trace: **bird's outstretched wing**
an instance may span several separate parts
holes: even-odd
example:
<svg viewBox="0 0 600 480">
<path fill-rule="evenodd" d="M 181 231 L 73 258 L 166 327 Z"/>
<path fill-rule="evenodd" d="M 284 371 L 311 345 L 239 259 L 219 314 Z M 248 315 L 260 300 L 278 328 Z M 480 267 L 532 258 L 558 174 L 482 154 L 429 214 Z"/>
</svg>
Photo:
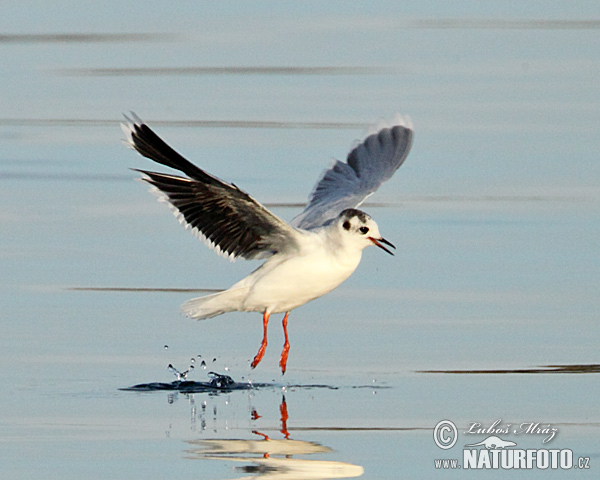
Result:
<svg viewBox="0 0 600 480">
<path fill-rule="evenodd" d="M 237 257 L 248 259 L 263 259 L 280 252 L 297 250 L 299 232 L 284 221 L 270 212 L 257 201 L 236 186 L 225 182 L 195 166 L 172 149 L 145 124 L 133 114 L 134 119 L 122 124 L 123 130 L 127 136 L 127 144 L 142 155 L 154 161 L 181 171 L 191 178 L 141 170 L 136 170 L 143 174 L 142 180 L 155 187 L 154 191 L 168 203 L 181 223 L 220 254 L 233 260 Z"/>
<path fill-rule="evenodd" d="M 291 225 L 298 228 L 309 229 L 321 226 L 338 215 L 342 211 L 348 208 L 356 208 L 383 183 L 390 178 L 405 160 L 411 148 L 413 137 L 413 130 L 409 120 L 398 118 L 395 125 L 388 128 L 384 128 L 369 136 L 349 153 L 346 162 L 336 161 L 331 168 L 327 169 L 315 186 L 309 198 L 309 202 L 304 211 L 292 220 Z"/>
</svg>

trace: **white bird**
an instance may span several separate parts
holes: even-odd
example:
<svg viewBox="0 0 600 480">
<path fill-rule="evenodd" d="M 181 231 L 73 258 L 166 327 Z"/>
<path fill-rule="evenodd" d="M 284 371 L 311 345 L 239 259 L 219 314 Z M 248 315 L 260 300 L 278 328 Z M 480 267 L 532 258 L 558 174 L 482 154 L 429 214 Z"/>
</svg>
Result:
<svg viewBox="0 0 600 480">
<path fill-rule="evenodd" d="M 267 326 L 271 313 L 284 313 L 283 326 L 285 341 L 280 360 L 281 371 L 285 373 L 289 349 L 287 322 L 290 311 L 335 289 L 356 270 L 365 247 L 375 245 L 393 255 L 384 245 L 396 248 L 381 236 L 377 224 L 370 216 L 356 208 L 398 169 L 408 155 L 413 140 L 413 129 L 409 121 L 398 118 L 395 124 L 370 135 L 349 153 L 346 162 L 336 161 L 321 177 L 310 196 L 306 208 L 288 224 L 235 185 L 227 183 L 195 166 L 172 149 L 136 116 L 121 125 L 127 137 L 127 145 L 149 159 L 185 173 L 187 177 L 141 170 L 142 180 L 153 186 L 161 201 L 167 202 L 181 223 L 220 254 L 230 258 L 267 259 L 260 267 L 225 291 L 189 300 L 182 305 L 182 312 L 189 317 L 200 320 L 235 311 L 259 312 L 263 314 L 263 337 L 260 348 L 250 365 L 253 369 L 262 360 L 267 344 Z"/>
</svg>

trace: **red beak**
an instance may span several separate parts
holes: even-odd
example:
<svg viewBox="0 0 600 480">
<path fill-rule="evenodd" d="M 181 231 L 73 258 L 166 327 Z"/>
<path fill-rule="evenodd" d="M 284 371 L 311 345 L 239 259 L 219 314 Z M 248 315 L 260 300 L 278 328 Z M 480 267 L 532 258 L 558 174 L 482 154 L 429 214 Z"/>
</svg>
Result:
<svg viewBox="0 0 600 480">
<path fill-rule="evenodd" d="M 397 248 L 391 243 L 383 238 L 376 239 L 372 237 L 368 237 L 369 240 L 373 242 L 373 244 L 384 250 L 386 252 L 391 255 L 394 255 L 391 251 L 381 244 L 385 244 L 395 249 Z"/>
</svg>

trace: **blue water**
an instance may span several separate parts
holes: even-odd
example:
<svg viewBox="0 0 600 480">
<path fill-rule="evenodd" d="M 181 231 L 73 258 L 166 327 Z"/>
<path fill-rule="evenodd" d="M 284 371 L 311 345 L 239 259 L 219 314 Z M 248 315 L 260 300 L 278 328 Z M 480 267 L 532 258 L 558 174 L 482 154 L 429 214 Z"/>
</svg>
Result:
<svg viewBox="0 0 600 480">
<path fill-rule="evenodd" d="M 590 469 L 555 472 L 533 468 L 527 475 L 597 478 L 599 465 L 598 368 L 600 289 L 600 169 L 598 160 L 600 120 L 600 9 L 596 2 L 412 2 L 189 2 L 179 3 L 119 1 L 83 4 L 23 2 L 5 7 L 0 22 L 0 231 L 0 365 L 0 477 L 5 478 L 118 479 L 190 476 L 215 480 L 287 472 L 290 478 L 328 478 L 363 474 L 362 479 L 461 477 L 461 471 L 436 473 L 434 459 L 462 459 L 463 446 L 486 438 L 464 433 L 473 422 L 552 425 L 559 432 L 546 448 L 571 449 L 575 457 L 589 458 Z M 399 112 L 411 116 L 416 131 L 412 153 L 397 174 L 363 207 L 377 220 L 383 235 L 399 247 L 394 258 L 369 248 L 357 273 L 336 291 L 290 314 L 291 353 L 285 378 L 276 366 L 283 338 L 279 318 L 273 318 L 266 357 L 254 372 L 248 366 L 262 338 L 260 314 L 237 313 L 198 323 L 180 316 L 178 306 L 198 293 L 177 290 L 226 288 L 258 265 L 254 262 L 227 263 L 179 226 L 167 208 L 158 204 L 129 168 L 155 168 L 122 144 L 119 121 L 132 109 L 174 147 L 207 170 L 243 188 L 288 221 L 299 211 L 320 172 L 366 134 L 368 127 Z M 267 383 L 269 387 L 212 393 L 136 392 L 118 390 L 141 383 L 175 381 L 168 364 L 182 370 L 195 365 L 188 379 L 204 383 L 210 370 L 229 375 L 238 383 Z M 433 428 L 444 418 L 457 424 L 460 438 L 454 448 L 442 451 L 433 441 Z M 539 435 L 503 435 L 523 448 L 545 448 Z M 575 373 L 545 374 L 539 366 L 576 364 Z M 222 440 L 218 459 L 206 446 Z M 244 451 L 234 440 L 249 440 Z M 491 470 L 486 475 L 519 475 Z"/>
</svg>

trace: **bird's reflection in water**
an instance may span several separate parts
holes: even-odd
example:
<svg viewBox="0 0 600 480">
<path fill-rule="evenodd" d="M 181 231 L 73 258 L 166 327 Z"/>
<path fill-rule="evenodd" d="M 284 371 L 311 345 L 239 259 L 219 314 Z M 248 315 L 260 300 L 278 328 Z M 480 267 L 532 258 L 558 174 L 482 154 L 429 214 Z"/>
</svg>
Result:
<svg viewBox="0 0 600 480">
<path fill-rule="evenodd" d="M 263 478 L 273 480 L 351 478 L 361 476 L 365 470 L 360 466 L 342 462 L 291 458 L 295 455 L 307 455 L 333 452 L 330 448 L 317 443 L 290 439 L 290 435 L 287 428 L 288 413 L 285 395 L 280 406 L 281 432 L 283 439 L 275 439 L 265 434 L 255 430 L 253 433 L 264 438 L 253 440 L 229 439 L 216 439 L 196 440 L 187 442 L 195 447 L 187 451 L 189 459 L 208 459 L 247 463 L 237 469 L 253 475 L 238 478 Z M 253 419 L 261 418 L 254 409 L 251 414 Z"/>
</svg>

